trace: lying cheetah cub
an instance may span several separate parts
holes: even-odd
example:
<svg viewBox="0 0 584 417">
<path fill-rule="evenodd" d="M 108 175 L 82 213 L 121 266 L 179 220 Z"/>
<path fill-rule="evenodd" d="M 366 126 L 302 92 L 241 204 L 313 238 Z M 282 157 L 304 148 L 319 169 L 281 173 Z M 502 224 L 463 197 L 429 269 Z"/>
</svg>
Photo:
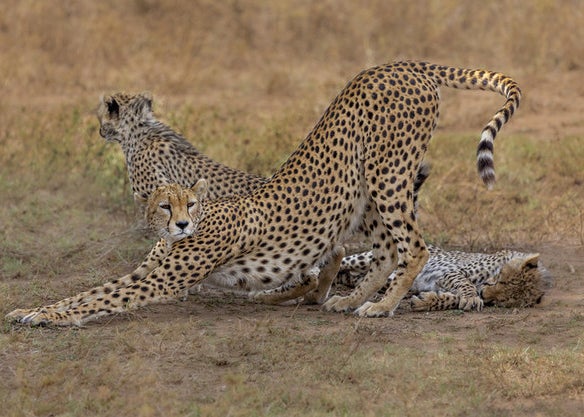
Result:
<svg viewBox="0 0 584 417">
<path fill-rule="evenodd" d="M 551 285 L 551 275 L 542 265 L 539 259 L 539 254 L 527 253 L 505 250 L 491 254 L 454 251 L 447 251 L 432 245 L 427 245 L 431 257 L 415 280 L 409 292 L 412 310 L 417 311 L 443 310 L 452 309 L 470 310 L 475 309 L 480 311 L 486 305 L 512 308 L 517 307 L 531 307 L 540 302 L 546 289 Z M 371 260 L 371 251 L 366 253 L 349 256 L 343 259 L 336 282 L 353 288 L 367 271 Z M 390 275 L 389 282 L 394 278 Z"/>
<path fill-rule="evenodd" d="M 480 311 L 486 305 L 512 308 L 519 307 L 531 307 L 541 302 L 545 289 L 551 287 L 552 277 L 539 260 L 539 254 L 527 253 L 505 250 L 491 254 L 444 250 L 431 244 L 427 244 L 430 256 L 428 261 L 414 281 L 406 297 L 414 311 L 424 311 L 453 309 L 470 310 L 475 309 Z M 371 251 L 345 257 L 342 261 L 334 283 L 355 287 L 368 271 L 372 258 Z M 419 191 L 429 176 L 430 168 L 427 164 L 423 163 L 414 182 L 414 192 L 413 196 L 416 217 Z M 382 293 L 394 277 L 393 273 L 388 279 L 388 284 L 378 291 Z"/>
</svg>

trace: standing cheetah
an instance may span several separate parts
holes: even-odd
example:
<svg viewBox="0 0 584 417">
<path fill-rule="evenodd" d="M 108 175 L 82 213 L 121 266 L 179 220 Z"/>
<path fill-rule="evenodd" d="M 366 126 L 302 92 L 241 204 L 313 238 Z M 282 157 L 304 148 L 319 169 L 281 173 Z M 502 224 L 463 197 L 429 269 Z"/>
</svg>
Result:
<svg viewBox="0 0 584 417">
<path fill-rule="evenodd" d="M 204 216 L 199 224 L 197 233 L 175 243 L 161 265 L 136 283 L 110 291 L 94 288 L 95 298 L 64 311 L 53 311 L 50 306 L 40 310 L 16 310 L 8 316 L 23 323 L 38 324 L 79 325 L 97 317 L 179 297 L 189 288 L 213 274 L 237 277 L 237 284 L 242 288 L 274 288 L 306 276 L 309 269 L 329 258 L 336 245 L 361 225 L 371 238 L 373 257 L 368 273 L 351 294 L 345 297 L 333 296 L 323 306 L 328 311 L 355 311 L 359 316 L 374 317 L 390 315 L 406 293 L 428 258 L 428 252 L 415 219 L 413 199 L 413 182 L 438 119 L 439 86 L 496 91 L 506 97 L 506 102 L 483 129 L 477 156 L 479 174 L 489 188 L 495 181 L 492 152 L 494 137 L 520 104 L 521 92 L 514 80 L 502 74 L 483 70 L 467 70 L 419 62 L 399 62 L 364 70 L 346 85 L 299 147 L 270 179 L 246 196 L 237 196 L 203 203 Z M 387 278 L 395 269 L 395 277 L 380 302 L 367 302 L 368 298 L 386 283 Z"/>
</svg>

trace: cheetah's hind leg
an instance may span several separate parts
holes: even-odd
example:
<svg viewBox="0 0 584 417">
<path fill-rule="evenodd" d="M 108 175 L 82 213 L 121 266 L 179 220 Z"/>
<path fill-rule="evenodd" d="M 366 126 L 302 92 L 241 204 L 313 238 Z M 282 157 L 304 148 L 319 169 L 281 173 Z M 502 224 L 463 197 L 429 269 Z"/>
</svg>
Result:
<svg viewBox="0 0 584 417">
<path fill-rule="evenodd" d="M 391 315 L 402 299 L 406 295 L 414 280 L 429 258 L 429 254 L 415 223 L 412 223 L 410 235 L 417 244 L 411 245 L 407 245 L 404 239 L 399 239 L 397 246 L 398 259 L 394 277 L 395 278 L 388 283 L 388 287 L 382 299 L 378 302 L 366 302 L 354 312 L 359 316 L 372 317 L 381 317 Z"/>
<path fill-rule="evenodd" d="M 273 289 L 251 292 L 249 296 L 253 301 L 269 304 L 281 304 L 287 301 L 293 300 L 303 296 L 307 293 L 317 288 L 318 285 L 319 267 L 313 267 L 302 277 L 301 281 L 297 281 L 293 280 Z"/>
<path fill-rule="evenodd" d="M 347 312 L 352 311 L 360 306 L 387 283 L 388 277 L 393 270 L 396 264 L 397 255 L 395 246 L 389 240 L 387 247 L 382 247 L 381 243 L 387 239 L 387 229 L 382 225 L 382 221 L 373 204 L 369 204 L 366 209 L 364 220 L 364 229 L 369 231 L 373 244 L 371 261 L 369 270 L 363 278 L 358 282 L 356 286 L 350 294 L 346 296 L 335 295 L 330 298 L 324 303 L 323 308 L 326 311 Z"/>
<path fill-rule="evenodd" d="M 310 304 L 321 304 L 325 301 L 329 294 L 332 283 L 339 271 L 341 263 L 346 253 L 344 246 L 338 246 L 333 249 L 331 257 L 321 270 L 318 276 L 318 287 L 304 296 L 305 303 Z"/>
</svg>

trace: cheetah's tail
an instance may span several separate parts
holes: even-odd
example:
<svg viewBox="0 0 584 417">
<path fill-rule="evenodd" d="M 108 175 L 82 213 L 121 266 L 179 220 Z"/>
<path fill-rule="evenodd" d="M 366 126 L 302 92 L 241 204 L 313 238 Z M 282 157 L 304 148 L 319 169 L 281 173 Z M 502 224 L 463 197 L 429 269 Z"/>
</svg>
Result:
<svg viewBox="0 0 584 417">
<path fill-rule="evenodd" d="M 511 78 L 501 73 L 484 70 L 473 70 L 456 68 L 420 62 L 408 62 L 413 70 L 426 74 L 435 80 L 438 84 L 454 88 L 477 89 L 494 91 L 506 97 L 506 103 L 495 114 L 483 129 L 477 150 L 477 164 L 478 172 L 483 181 L 490 190 L 495 182 L 495 175 L 493 155 L 493 145 L 495 137 L 504 124 L 508 122 L 515 111 L 519 106 L 521 98 L 521 91 L 517 83 Z"/>
</svg>

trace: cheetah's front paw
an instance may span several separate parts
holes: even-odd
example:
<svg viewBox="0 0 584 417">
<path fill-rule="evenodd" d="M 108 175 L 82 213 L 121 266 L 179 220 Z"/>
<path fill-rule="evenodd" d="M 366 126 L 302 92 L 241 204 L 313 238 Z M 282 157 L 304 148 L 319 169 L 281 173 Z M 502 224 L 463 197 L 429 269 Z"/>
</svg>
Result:
<svg viewBox="0 0 584 417">
<path fill-rule="evenodd" d="M 461 296 L 460 299 L 458 308 L 465 311 L 469 311 L 475 309 L 478 311 L 482 311 L 484 305 L 483 301 L 479 296 L 469 297 L 465 297 Z"/>
<path fill-rule="evenodd" d="M 349 312 L 351 311 L 356 307 L 352 305 L 350 297 L 346 297 L 335 295 L 323 304 L 323 310 L 327 311 L 342 312 Z"/>
<path fill-rule="evenodd" d="M 70 325 L 80 326 L 81 324 L 72 319 L 63 318 L 58 316 L 43 309 L 40 308 L 31 310 L 21 309 L 15 310 L 7 315 L 6 318 L 13 321 L 23 324 L 26 324 L 32 326 L 43 326 L 47 325 L 66 326 L 72 326 Z"/>
<path fill-rule="evenodd" d="M 46 316 L 46 312 L 41 309 L 17 309 L 8 314 L 6 317 L 8 319 L 21 324 L 27 324 L 33 326 L 41 326 L 46 325 L 51 323 Z"/>
<path fill-rule="evenodd" d="M 384 317 L 393 316 L 393 311 L 388 311 L 381 303 L 367 302 L 360 307 L 355 311 L 355 314 L 361 317 Z"/>
<path fill-rule="evenodd" d="M 4 319 L 14 322 L 22 322 L 23 319 L 28 316 L 36 313 L 40 310 L 38 309 L 16 309 L 6 315 Z"/>
<path fill-rule="evenodd" d="M 44 326 L 48 325 L 57 326 L 76 326 L 81 327 L 82 323 L 80 320 L 73 316 L 62 315 L 58 313 L 54 313 L 45 311 L 41 311 L 34 314 L 29 315 L 21 320 L 21 323 L 26 324 L 33 326 Z"/>
<path fill-rule="evenodd" d="M 410 306 L 412 311 L 419 311 L 417 312 L 444 309 L 440 307 L 441 300 L 437 293 L 433 292 L 422 292 L 422 293 L 412 296 L 410 300 Z"/>
</svg>

